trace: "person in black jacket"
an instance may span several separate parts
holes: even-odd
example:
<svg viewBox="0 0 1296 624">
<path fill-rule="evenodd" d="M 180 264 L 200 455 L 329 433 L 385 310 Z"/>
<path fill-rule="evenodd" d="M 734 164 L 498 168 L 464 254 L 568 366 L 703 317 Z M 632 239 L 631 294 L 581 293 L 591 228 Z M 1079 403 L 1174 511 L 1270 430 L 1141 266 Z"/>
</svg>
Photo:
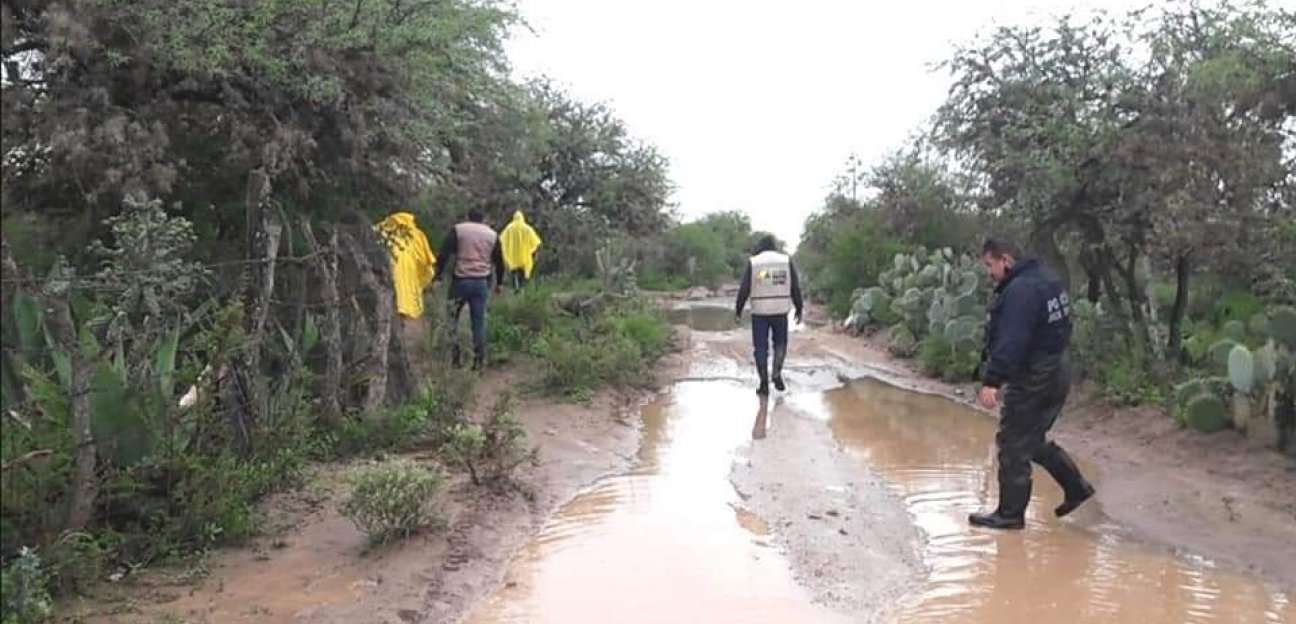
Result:
<svg viewBox="0 0 1296 624">
<path fill-rule="evenodd" d="M 1070 456 L 1046 435 L 1063 409 L 1072 381 L 1066 355 L 1071 332 L 1071 307 L 1068 293 L 1060 278 L 1035 258 L 1024 256 L 1016 245 L 992 238 L 983 244 L 982 259 L 997 285 L 995 301 L 987 315 L 987 346 L 983 356 L 979 403 L 988 410 L 998 406 L 1000 389 L 1004 389 L 1003 404 L 997 435 L 999 502 L 995 512 L 970 514 L 969 522 L 976 526 L 1000 529 L 1024 529 L 1025 512 L 1031 495 L 1031 461 L 1040 464 L 1063 487 L 1065 499 L 1054 511 L 1058 517 L 1066 516 L 1094 495 L 1094 488 L 1087 482 Z"/>
</svg>

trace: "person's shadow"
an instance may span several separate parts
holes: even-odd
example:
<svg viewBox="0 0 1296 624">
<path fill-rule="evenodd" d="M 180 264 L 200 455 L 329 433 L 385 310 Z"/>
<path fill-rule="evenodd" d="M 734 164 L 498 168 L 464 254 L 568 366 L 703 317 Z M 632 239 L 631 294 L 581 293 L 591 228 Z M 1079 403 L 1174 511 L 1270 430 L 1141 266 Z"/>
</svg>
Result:
<svg viewBox="0 0 1296 624">
<path fill-rule="evenodd" d="M 752 432 L 752 439 L 755 440 L 766 438 L 769 406 L 769 396 L 761 396 L 759 399 L 759 406 Z"/>
</svg>

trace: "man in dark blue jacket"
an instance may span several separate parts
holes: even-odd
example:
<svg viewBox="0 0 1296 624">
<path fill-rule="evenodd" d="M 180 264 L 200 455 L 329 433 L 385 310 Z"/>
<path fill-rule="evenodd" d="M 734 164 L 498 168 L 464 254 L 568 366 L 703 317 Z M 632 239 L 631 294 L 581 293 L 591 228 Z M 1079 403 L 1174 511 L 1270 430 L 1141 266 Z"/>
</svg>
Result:
<svg viewBox="0 0 1296 624">
<path fill-rule="evenodd" d="M 1005 388 L 999 428 L 996 437 L 998 456 L 999 505 L 993 513 L 974 513 L 968 518 L 972 525 L 1000 529 L 1022 529 L 1031 492 L 1031 461 L 1040 464 L 1062 486 L 1066 500 L 1054 510 L 1057 517 L 1067 516 L 1095 493 L 1067 452 L 1046 437 L 1065 404 L 1072 379 L 1066 357 L 1071 331 L 1071 306 L 1067 291 L 1060 278 L 1033 257 L 1024 256 L 1016 245 L 998 240 L 987 240 L 983 246 L 982 260 L 997 284 L 996 297 L 987 318 L 987 344 L 982 363 L 982 386 L 977 401 L 989 410 L 998 406 L 1000 388 Z"/>
</svg>

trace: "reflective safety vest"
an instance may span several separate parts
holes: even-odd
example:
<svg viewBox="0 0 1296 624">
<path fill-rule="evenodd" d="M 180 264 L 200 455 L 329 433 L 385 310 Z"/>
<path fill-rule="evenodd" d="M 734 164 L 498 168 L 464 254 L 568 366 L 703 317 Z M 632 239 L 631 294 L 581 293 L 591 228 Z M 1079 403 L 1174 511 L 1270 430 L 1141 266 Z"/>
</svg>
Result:
<svg viewBox="0 0 1296 624">
<path fill-rule="evenodd" d="M 753 315 L 771 316 L 786 315 L 793 309 L 790 259 L 788 255 L 775 251 L 765 251 L 751 258 L 751 309 Z"/>
</svg>

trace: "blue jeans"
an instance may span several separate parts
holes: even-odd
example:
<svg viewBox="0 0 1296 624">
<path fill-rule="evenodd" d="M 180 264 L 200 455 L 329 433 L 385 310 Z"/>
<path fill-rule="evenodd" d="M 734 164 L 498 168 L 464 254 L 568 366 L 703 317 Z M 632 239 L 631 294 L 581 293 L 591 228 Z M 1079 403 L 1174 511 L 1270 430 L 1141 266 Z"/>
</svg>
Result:
<svg viewBox="0 0 1296 624">
<path fill-rule="evenodd" d="M 788 340 L 788 330 L 789 324 L 787 315 L 753 315 L 751 319 L 752 335 L 755 359 L 758 366 L 763 369 L 768 361 L 770 337 L 772 333 L 775 351 L 785 351 Z"/>
<path fill-rule="evenodd" d="M 454 326 L 458 327 L 460 316 L 465 304 L 469 307 L 474 351 L 477 356 L 484 356 L 486 343 L 486 333 L 485 326 L 487 305 L 490 293 L 490 278 L 454 278 L 451 285 L 450 292 L 452 303 L 452 315 Z"/>
</svg>

